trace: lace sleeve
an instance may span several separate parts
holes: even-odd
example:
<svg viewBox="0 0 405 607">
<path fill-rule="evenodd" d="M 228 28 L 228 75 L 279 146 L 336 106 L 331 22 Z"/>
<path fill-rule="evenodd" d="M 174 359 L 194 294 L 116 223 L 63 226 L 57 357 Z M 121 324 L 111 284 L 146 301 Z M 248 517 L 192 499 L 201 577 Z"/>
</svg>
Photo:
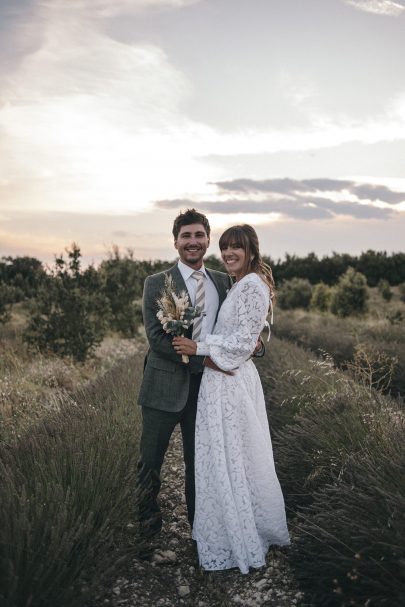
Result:
<svg viewBox="0 0 405 607">
<path fill-rule="evenodd" d="M 236 368 L 250 357 L 254 350 L 259 336 L 266 319 L 269 303 L 263 288 L 253 279 L 248 279 L 240 288 L 235 306 L 236 328 L 229 334 L 212 334 L 206 336 L 205 345 L 209 351 L 210 356 L 217 366 L 226 371 Z"/>
</svg>

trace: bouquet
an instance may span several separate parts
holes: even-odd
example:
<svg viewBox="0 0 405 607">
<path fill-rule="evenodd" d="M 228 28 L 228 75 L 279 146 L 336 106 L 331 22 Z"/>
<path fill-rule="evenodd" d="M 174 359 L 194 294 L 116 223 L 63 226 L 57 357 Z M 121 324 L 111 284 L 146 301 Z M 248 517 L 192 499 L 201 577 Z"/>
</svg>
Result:
<svg viewBox="0 0 405 607">
<path fill-rule="evenodd" d="M 183 336 L 187 330 L 193 323 L 195 318 L 201 316 L 201 311 L 198 306 L 192 307 L 187 293 L 184 289 L 179 295 L 175 294 L 173 279 L 170 275 L 165 274 L 165 286 L 160 296 L 157 300 L 158 308 L 157 317 L 160 321 L 165 332 L 177 336 Z M 189 359 L 188 355 L 182 355 L 182 362 L 188 363 Z"/>
</svg>

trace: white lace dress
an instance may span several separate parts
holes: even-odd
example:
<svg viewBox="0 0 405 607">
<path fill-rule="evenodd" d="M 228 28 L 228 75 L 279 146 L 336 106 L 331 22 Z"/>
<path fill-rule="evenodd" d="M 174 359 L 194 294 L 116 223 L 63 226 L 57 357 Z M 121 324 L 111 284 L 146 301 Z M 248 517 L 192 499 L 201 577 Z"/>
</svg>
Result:
<svg viewBox="0 0 405 607">
<path fill-rule="evenodd" d="M 232 377 L 205 367 L 199 394 L 196 425 L 195 467 L 196 503 L 193 537 L 197 542 L 200 564 L 205 570 L 218 570 L 238 567 L 242 573 L 247 573 L 250 567 L 258 568 L 264 565 L 267 551 L 271 544 L 289 545 L 283 496 L 275 470 L 263 392 L 258 372 L 250 357 L 255 348 L 258 337 L 264 325 L 269 305 L 269 289 L 257 274 L 250 273 L 233 286 L 220 310 L 214 333 L 198 344 L 199 352 L 209 355 L 222 370 L 237 369 Z"/>
</svg>

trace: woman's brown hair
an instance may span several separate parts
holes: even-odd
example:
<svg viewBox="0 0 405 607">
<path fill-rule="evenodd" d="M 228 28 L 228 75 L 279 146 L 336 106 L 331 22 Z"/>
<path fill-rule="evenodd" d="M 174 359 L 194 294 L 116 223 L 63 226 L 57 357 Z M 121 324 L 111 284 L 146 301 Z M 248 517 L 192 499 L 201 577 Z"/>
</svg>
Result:
<svg viewBox="0 0 405 607">
<path fill-rule="evenodd" d="M 259 248 L 259 242 L 257 234 L 253 227 L 247 224 L 243 224 L 230 227 L 220 236 L 219 245 L 221 251 L 228 246 L 239 246 L 244 250 L 246 255 L 244 271 L 244 275 L 253 272 L 259 274 L 270 289 L 270 297 L 274 302 L 275 290 L 275 284 L 272 272 L 270 266 L 263 261 Z"/>
</svg>

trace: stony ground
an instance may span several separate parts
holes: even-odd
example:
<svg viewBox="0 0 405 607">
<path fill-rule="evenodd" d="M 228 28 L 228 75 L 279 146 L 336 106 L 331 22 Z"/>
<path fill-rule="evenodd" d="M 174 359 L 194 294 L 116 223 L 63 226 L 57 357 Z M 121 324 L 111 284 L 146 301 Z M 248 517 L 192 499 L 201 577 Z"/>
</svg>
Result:
<svg viewBox="0 0 405 607">
<path fill-rule="evenodd" d="M 294 579 L 288 561 L 288 549 L 275 549 L 269 552 L 266 566 L 247 575 L 243 575 L 237 570 L 209 573 L 199 570 L 196 552 L 190 536 L 190 529 L 187 521 L 183 489 L 184 480 L 180 434 L 177 430 L 173 436 L 162 472 L 163 482 L 161 496 L 161 502 L 164 518 L 164 525 L 159 541 L 159 549 L 155 553 L 150 563 L 135 558 L 123 566 L 121 577 L 116 580 L 107 598 L 100 599 L 96 607 L 141 607 L 174 606 L 213 607 L 238 605 L 249 606 L 289 607 L 306 605 Z M 130 523 L 128 533 L 132 532 Z"/>
</svg>

